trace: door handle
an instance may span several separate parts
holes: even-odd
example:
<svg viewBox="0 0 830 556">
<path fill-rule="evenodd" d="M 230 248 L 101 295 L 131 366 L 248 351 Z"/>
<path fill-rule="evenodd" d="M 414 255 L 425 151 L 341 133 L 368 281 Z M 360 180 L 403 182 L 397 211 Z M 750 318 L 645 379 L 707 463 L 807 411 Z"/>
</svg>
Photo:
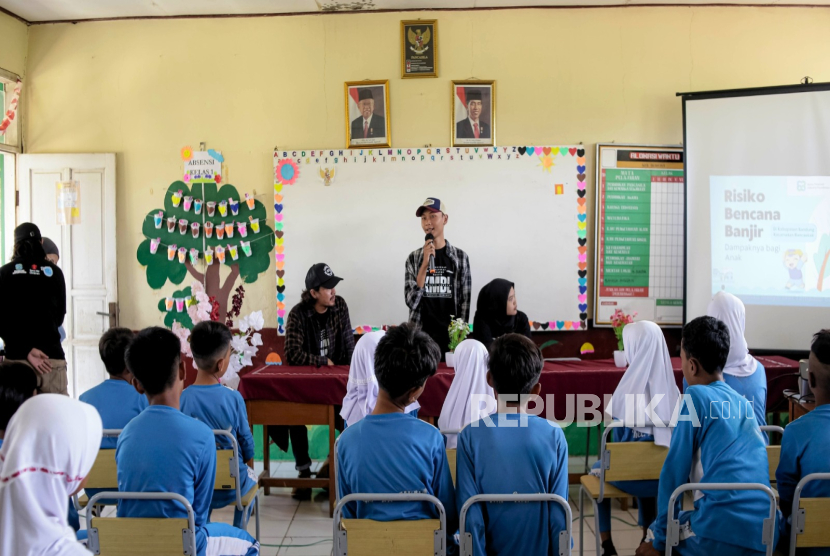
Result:
<svg viewBox="0 0 830 556">
<path fill-rule="evenodd" d="M 96 312 L 96 315 L 104 316 L 109 317 L 109 328 L 114 328 L 118 326 L 118 314 L 117 303 L 113 302 L 109 302 L 109 312 Z"/>
</svg>

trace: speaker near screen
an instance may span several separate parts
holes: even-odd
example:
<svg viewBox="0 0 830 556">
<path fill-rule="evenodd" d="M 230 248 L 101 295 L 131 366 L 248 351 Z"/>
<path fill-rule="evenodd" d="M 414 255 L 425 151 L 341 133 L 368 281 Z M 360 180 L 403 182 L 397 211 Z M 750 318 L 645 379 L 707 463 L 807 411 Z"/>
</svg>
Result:
<svg viewBox="0 0 830 556">
<path fill-rule="evenodd" d="M 746 305 L 746 337 L 751 349 L 808 350 L 813 333 L 830 326 L 830 83 L 780 87 L 683 94 L 686 171 L 686 244 L 685 322 L 705 313 L 711 297 L 720 290 L 737 295 Z"/>
</svg>

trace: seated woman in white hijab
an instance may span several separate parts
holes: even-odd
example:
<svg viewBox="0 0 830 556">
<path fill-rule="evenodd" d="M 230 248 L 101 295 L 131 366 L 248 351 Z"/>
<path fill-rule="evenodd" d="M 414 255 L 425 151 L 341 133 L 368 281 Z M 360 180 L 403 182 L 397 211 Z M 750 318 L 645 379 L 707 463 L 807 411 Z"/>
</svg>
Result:
<svg viewBox="0 0 830 556">
<path fill-rule="evenodd" d="M 375 373 L 374 357 L 379 342 L 384 335 L 386 331 L 375 331 L 363 335 L 358 341 L 352 355 L 347 386 L 347 392 L 342 404 L 340 415 L 343 419 L 346 427 L 354 424 L 373 411 L 378 397 L 378 385 Z M 421 406 L 417 401 L 405 408 L 405 412 L 416 417 Z"/>
<path fill-rule="evenodd" d="M 438 421 L 439 429 L 443 431 L 450 430 L 460 430 L 473 421 L 486 416 L 480 412 L 487 407 L 486 402 L 477 398 L 478 408 L 474 415 L 470 415 L 474 396 L 488 395 L 495 402 L 494 390 L 488 385 L 486 376 L 488 371 L 488 351 L 481 342 L 474 340 L 465 340 L 458 345 L 455 351 L 455 376 L 447 395 Z M 456 449 L 458 434 L 445 434 L 446 444 L 447 449 Z"/>
<path fill-rule="evenodd" d="M 615 442 L 653 441 L 657 445 L 669 447 L 671 439 L 671 428 L 655 426 L 645 409 L 655 395 L 662 394 L 663 398 L 653 407 L 654 413 L 663 423 L 668 424 L 680 396 L 675 380 L 670 357 L 662 330 L 654 323 L 647 320 L 626 325 L 623 331 L 623 343 L 629 365 L 612 397 L 612 416 L 614 420 L 624 422 L 627 426 L 614 429 L 610 434 Z M 610 483 L 618 488 L 638 498 L 639 514 L 638 524 L 643 528 L 644 539 L 649 526 L 656 517 L 656 499 L 658 492 L 658 480 L 642 481 L 626 481 Z M 599 507 L 600 534 L 602 542 L 603 556 L 612 556 L 617 554 L 611 538 L 611 513 L 610 500 L 606 499 Z M 599 476 L 599 461 L 593 465 L 592 474 Z"/>
<path fill-rule="evenodd" d="M 97 456 L 102 436 L 102 423 L 99 414 L 92 406 L 58 394 L 42 394 L 27 400 L 10 421 L 0 453 L 0 554 L 20 556 L 89 556 L 90 552 L 77 542 L 75 534 L 66 519 L 70 495 L 81 490 Z"/>
<path fill-rule="evenodd" d="M 760 427 L 766 425 L 767 380 L 764 366 L 749 354 L 747 343 L 744 336 L 745 330 L 745 307 L 742 301 L 732 294 L 721 291 L 716 294 L 708 305 L 707 314 L 723 322 L 729 330 L 730 346 L 726 364 L 723 370 L 724 381 L 738 393 L 751 402 L 756 421 Z M 764 434 L 765 441 L 768 445 L 768 436 Z M 686 385 L 684 381 L 684 390 Z"/>
</svg>

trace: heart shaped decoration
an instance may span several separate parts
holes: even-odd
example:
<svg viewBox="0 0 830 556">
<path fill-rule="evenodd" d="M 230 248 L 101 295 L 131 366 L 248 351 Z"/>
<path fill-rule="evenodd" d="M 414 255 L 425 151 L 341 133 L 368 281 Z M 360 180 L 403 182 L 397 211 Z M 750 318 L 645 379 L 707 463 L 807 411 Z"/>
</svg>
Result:
<svg viewBox="0 0 830 556">
<path fill-rule="evenodd" d="M 578 263 L 578 267 L 580 270 L 584 270 L 587 271 L 587 263 L 582 262 L 584 263 Z"/>
<path fill-rule="evenodd" d="M 277 299 L 280 301 L 284 301 L 285 297 L 286 296 L 282 293 L 278 293 L 277 295 Z"/>
<path fill-rule="evenodd" d="M 277 305 L 278 309 L 283 309 L 285 308 L 285 304 L 281 302 L 277 302 Z"/>
<path fill-rule="evenodd" d="M 581 222 L 585 222 L 587 218 L 587 215 L 585 214 L 582 214 L 578 215 L 578 220 Z"/>
<path fill-rule="evenodd" d="M 276 252 L 279 253 L 284 253 L 284 245 L 277 245 L 275 248 Z"/>
<path fill-rule="evenodd" d="M 584 198 L 586 194 L 586 191 L 584 190 L 578 190 L 577 193 L 579 198 Z"/>
<path fill-rule="evenodd" d="M 279 231 L 282 231 L 284 225 L 280 222 L 279 222 L 275 224 L 275 229 Z"/>
<path fill-rule="evenodd" d="M 529 146 L 526 150 L 527 152 L 525 153 L 529 156 L 533 156 L 535 153 L 535 147 Z"/>
<path fill-rule="evenodd" d="M 520 154 L 520 155 L 524 155 L 526 151 L 526 148 L 524 147 L 520 147 L 519 146 L 518 151 Z"/>
<path fill-rule="evenodd" d="M 582 270 L 578 271 L 578 276 L 581 278 L 586 278 L 587 274 L 587 271 L 585 270 Z"/>
<path fill-rule="evenodd" d="M 280 233 L 280 238 L 279 236 L 276 240 L 276 244 L 278 245 L 282 245 L 284 242 L 284 238 L 282 237 L 283 233 L 281 231 Z"/>
<path fill-rule="evenodd" d="M 279 272 L 277 272 L 278 278 L 277 282 L 278 286 L 284 286 L 284 279 L 281 277 Z M 284 276 L 284 271 L 283 274 Z"/>
<path fill-rule="evenodd" d="M 278 270 L 276 273 L 279 279 L 280 277 L 280 279 L 284 278 L 285 272 L 284 270 Z"/>
<path fill-rule="evenodd" d="M 581 148 L 577 150 L 577 155 L 580 156 L 584 156 L 585 154 L 585 150 Z"/>
<path fill-rule="evenodd" d="M 578 173 L 580 174 L 584 174 L 586 170 L 586 166 L 584 165 L 578 165 L 577 168 Z"/>
<path fill-rule="evenodd" d="M 283 215 L 281 214 L 276 214 L 275 217 L 276 222 L 281 223 L 283 219 Z"/>
<path fill-rule="evenodd" d="M 549 323 L 545 322 L 546 323 L 541 323 L 541 325 L 540 325 L 543 330 L 547 330 L 549 327 Z"/>
<path fill-rule="evenodd" d="M 282 239 L 284 235 L 284 232 L 280 231 L 276 231 L 275 234 L 275 235 L 278 239 Z M 277 242 L 280 243 L 282 242 Z"/>
<path fill-rule="evenodd" d="M 545 147 L 544 149 L 543 147 L 543 153 L 546 155 L 550 155 L 552 151 L 553 150 L 549 147 Z"/>
<path fill-rule="evenodd" d="M 585 294 L 583 294 L 578 296 L 580 303 L 586 303 L 587 301 L 587 295 Z"/>
<path fill-rule="evenodd" d="M 587 254 L 579 254 L 578 256 L 578 260 L 581 262 L 586 262 L 587 260 Z"/>
<path fill-rule="evenodd" d="M 539 330 L 541 326 L 540 323 L 535 322 L 533 323 L 533 327 L 535 330 Z"/>
<path fill-rule="evenodd" d="M 579 214 L 586 214 L 587 210 L 587 207 L 583 205 L 579 205 L 581 206 L 578 206 L 577 210 Z"/>
<path fill-rule="evenodd" d="M 283 308 L 282 310 L 278 310 L 278 316 L 280 317 L 284 317 L 285 315 L 285 311 Z"/>
<path fill-rule="evenodd" d="M 577 233 L 578 237 L 581 238 L 586 238 L 587 236 L 587 231 L 585 230 L 578 230 Z"/>
<path fill-rule="evenodd" d="M 578 180 L 581 181 L 585 181 L 586 177 L 586 174 L 584 173 L 579 173 L 577 176 Z"/>
<path fill-rule="evenodd" d="M 578 230 L 586 230 L 587 224 L 586 222 L 582 221 L 580 222 L 578 222 Z"/>
<path fill-rule="evenodd" d="M 555 331 L 556 329 L 556 322 L 554 321 L 549 321 L 548 326 L 549 324 L 549 328 L 551 331 Z"/>
<path fill-rule="evenodd" d="M 566 330 L 570 330 L 572 327 L 572 321 L 565 321 L 565 328 Z"/>
<path fill-rule="evenodd" d="M 577 149 L 575 148 L 572 148 L 568 149 L 568 151 L 571 156 L 573 156 L 577 153 Z"/>
<path fill-rule="evenodd" d="M 586 293 L 587 291 L 587 286 L 579 286 L 579 289 L 580 293 Z"/>
<path fill-rule="evenodd" d="M 579 239 L 578 242 L 580 246 L 585 246 L 587 242 L 587 239 Z"/>
<path fill-rule="evenodd" d="M 586 200 L 583 195 L 583 197 L 580 197 L 577 202 L 578 202 L 579 205 L 584 205 L 586 204 Z"/>
<path fill-rule="evenodd" d="M 581 255 L 582 254 L 586 253 L 587 249 L 587 247 L 585 246 L 580 246 L 579 248 L 578 246 L 578 251 Z"/>
<path fill-rule="evenodd" d="M 582 320 L 580 323 L 580 328 L 584 330 L 587 328 L 587 324 L 585 320 Z"/>
<path fill-rule="evenodd" d="M 582 286 L 586 286 L 587 284 L 587 278 L 579 278 L 578 281 L 579 285 Z"/>
<path fill-rule="evenodd" d="M 283 205 L 278 203 L 276 203 L 275 206 L 275 211 L 279 213 L 280 211 L 281 213 L 283 209 Z"/>
<path fill-rule="evenodd" d="M 579 156 L 577 159 L 577 164 L 582 165 L 586 165 L 586 158 L 583 156 Z"/>
<path fill-rule="evenodd" d="M 284 261 L 278 261 L 274 264 L 276 264 L 276 266 L 279 270 L 283 270 L 284 268 Z"/>
<path fill-rule="evenodd" d="M 556 321 L 556 328 L 560 330 L 564 328 L 565 324 L 565 322 L 563 321 Z"/>
<path fill-rule="evenodd" d="M 276 254 L 275 257 L 276 261 L 280 262 L 284 262 L 284 258 L 286 256 L 283 254 Z"/>
<path fill-rule="evenodd" d="M 577 188 L 580 190 L 585 190 L 586 188 L 586 182 L 584 181 L 578 181 Z"/>
<path fill-rule="evenodd" d="M 560 153 L 560 149 L 556 147 L 552 147 L 551 149 L 551 153 L 554 157 L 555 156 Z"/>
<path fill-rule="evenodd" d="M 539 155 L 543 153 L 543 148 L 541 147 L 537 147 L 534 149 L 536 155 Z"/>
<path fill-rule="evenodd" d="M 275 194 L 275 196 L 274 198 L 276 203 L 281 203 L 283 199 L 283 196 L 279 194 Z"/>
<path fill-rule="evenodd" d="M 285 286 L 279 286 L 278 285 L 277 290 L 279 293 L 283 293 L 285 290 Z"/>
<path fill-rule="evenodd" d="M 583 312 L 587 311 L 587 304 L 579 304 L 579 308 L 580 312 Z"/>
</svg>

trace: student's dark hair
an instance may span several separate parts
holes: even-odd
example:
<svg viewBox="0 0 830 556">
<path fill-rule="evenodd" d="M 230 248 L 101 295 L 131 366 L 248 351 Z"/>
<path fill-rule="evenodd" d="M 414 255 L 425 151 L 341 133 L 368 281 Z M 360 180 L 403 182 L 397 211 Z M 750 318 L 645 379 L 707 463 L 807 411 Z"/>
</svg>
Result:
<svg viewBox="0 0 830 556">
<path fill-rule="evenodd" d="M 190 346 L 196 367 L 204 371 L 209 371 L 213 370 L 218 360 L 226 355 L 233 338 L 230 329 L 223 323 L 211 321 L 202 321 L 194 326 L 190 336 Z"/>
<path fill-rule="evenodd" d="M 312 295 L 310 289 L 306 289 L 301 292 L 301 303 L 305 305 L 315 305 L 316 301 Z"/>
<path fill-rule="evenodd" d="M 44 261 L 46 258 L 46 254 L 40 239 L 26 238 L 15 243 L 13 249 L 12 259 L 23 259 L 29 261 Z"/>
<path fill-rule="evenodd" d="M 517 395 L 528 394 L 538 382 L 544 363 L 541 352 L 535 343 L 525 336 L 519 334 L 511 333 L 499 337 L 492 343 L 489 352 L 488 368 L 491 374 L 495 391 L 499 394 Z"/>
<path fill-rule="evenodd" d="M 126 368 L 125 355 L 128 347 L 135 335 L 132 330 L 125 328 L 118 327 L 111 328 L 104 333 L 99 342 L 98 348 L 100 357 L 104 364 L 109 375 L 114 376 L 120 376 Z"/>
<path fill-rule="evenodd" d="M 726 363 L 730 347 L 730 340 L 728 328 L 722 321 L 710 316 L 702 316 L 692 320 L 683 327 L 682 334 L 682 347 L 687 357 L 697 359 L 705 371 L 711 375 L 722 371 Z"/>
<path fill-rule="evenodd" d="M 34 370 L 26 364 L 17 362 L 2 362 L 0 366 L 0 430 L 5 430 L 13 415 L 24 402 L 33 396 L 35 390 L 38 386 L 38 380 Z"/>
<path fill-rule="evenodd" d="M 821 367 L 816 375 L 817 387 L 830 392 L 830 329 L 823 329 L 814 335 L 811 347 L 811 351 L 814 356 L 819 362 Z"/>
<path fill-rule="evenodd" d="M 434 376 L 441 358 L 440 349 L 433 339 L 422 331 L 419 326 L 413 323 L 404 323 L 388 330 L 378 344 L 375 354 L 375 373 L 379 385 L 391 398 L 397 399 L 411 389 L 421 387 L 428 377 Z"/>
<path fill-rule="evenodd" d="M 126 352 L 126 361 L 128 369 L 140 383 L 148 395 L 158 395 L 169 389 L 176 379 L 180 360 L 181 344 L 179 339 L 174 333 L 167 329 L 159 327 L 150 327 L 144 329 L 135 335 Z"/>
</svg>

